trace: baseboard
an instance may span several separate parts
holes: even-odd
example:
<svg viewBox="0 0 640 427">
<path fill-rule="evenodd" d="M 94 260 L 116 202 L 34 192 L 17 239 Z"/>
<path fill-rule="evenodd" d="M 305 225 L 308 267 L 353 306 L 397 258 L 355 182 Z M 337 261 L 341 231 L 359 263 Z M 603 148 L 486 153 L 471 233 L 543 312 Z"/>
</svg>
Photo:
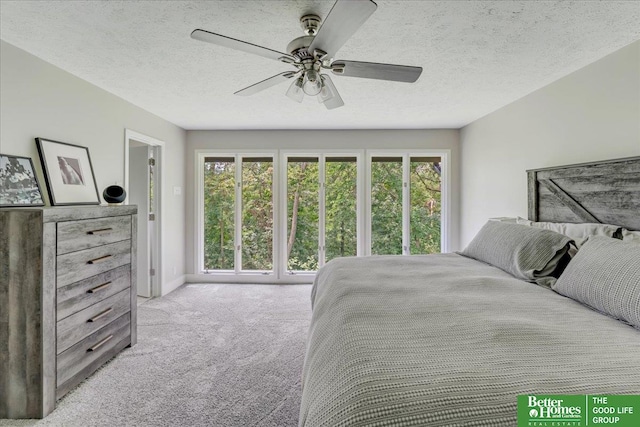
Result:
<svg viewBox="0 0 640 427">
<path fill-rule="evenodd" d="M 182 275 L 177 277 L 177 278 L 170 282 L 165 282 L 165 283 L 162 287 L 161 292 L 161 296 L 162 296 L 166 295 L 184 284 L 186 280 L 186 275 Z"/>
</svg>

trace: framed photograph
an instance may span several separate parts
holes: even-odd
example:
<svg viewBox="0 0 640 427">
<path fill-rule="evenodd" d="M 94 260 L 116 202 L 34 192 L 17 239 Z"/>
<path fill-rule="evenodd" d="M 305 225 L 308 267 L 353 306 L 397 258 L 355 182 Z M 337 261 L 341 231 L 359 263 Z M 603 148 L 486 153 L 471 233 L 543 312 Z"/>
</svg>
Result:
<svg viewBox="0 0 640 427">
<path fill-rule="evenodd" d="M 96 184 L 88 148 L 76 145 L 36 137 L 36 143 L 41 160 L 47 187 L 52 205 L 72 205 L 91 204 L 96 205 L 100 203 L 99 195 Z"/>
<path fill-rule="evenodd" d="M 31 158 L 0 154 L 0 207 L 29 206 L 44 206 L 44 203 Z"/>
</svg>

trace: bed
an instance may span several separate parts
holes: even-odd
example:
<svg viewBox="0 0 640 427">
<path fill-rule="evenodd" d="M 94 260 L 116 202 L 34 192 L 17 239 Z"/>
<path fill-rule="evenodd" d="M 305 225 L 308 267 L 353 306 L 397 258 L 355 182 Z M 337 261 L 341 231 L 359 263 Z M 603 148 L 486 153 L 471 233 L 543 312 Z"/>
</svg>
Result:
<svg viewBox="0 0 640 427">
<path fill-rule="evenodd" d="M 456 425 L 515 426 L 518 394 L 640 394 L 640 245 L 636 240 L 640 226 L 640 157 L 529 171 L 529 226 L 489 221 L 463 253 L 416 256 L 387 256 L 335 259 L 319 270 L 312 291 L 313 312 L 302 377 L 303 389 L 299 425 L 305 427 L 328 426 L 451 426 Z M 562 223 L 571 230 L 580 226 L 573 223 L 605 223 L 616 225 L 608 237 L 571 238 L 541 225 Z M 537 239 L 534 246 L 505 243 L 503 232 L 535 236 L 516 240 Z M 554 258 L 554 268 L 519 269 L 518 263 L 537 262 L 539 257 Z M 568 250 L 577 240 L 581 246 L 572 259 Z M 602 289 L 603 280 L 610 288 Z"/>
</svg>

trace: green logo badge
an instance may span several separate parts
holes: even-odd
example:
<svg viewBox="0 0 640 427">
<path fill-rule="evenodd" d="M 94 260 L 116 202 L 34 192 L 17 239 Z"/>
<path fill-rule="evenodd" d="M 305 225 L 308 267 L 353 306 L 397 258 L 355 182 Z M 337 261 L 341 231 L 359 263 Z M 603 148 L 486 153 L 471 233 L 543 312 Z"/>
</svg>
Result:
<svg viewBox="0 0 640 427">
<path fill-rule="evenodd" d="M 640 395 L 534 395 L 518 395 L 518 427 L 576 427 L 599 426 L 634 427 L 640 426 Z"/>
</svg>

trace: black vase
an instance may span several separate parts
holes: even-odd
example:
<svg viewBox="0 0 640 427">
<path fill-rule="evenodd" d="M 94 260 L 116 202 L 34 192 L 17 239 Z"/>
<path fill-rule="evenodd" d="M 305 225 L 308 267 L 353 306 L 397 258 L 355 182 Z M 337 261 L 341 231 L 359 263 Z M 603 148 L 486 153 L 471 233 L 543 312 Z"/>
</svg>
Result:
<svg viewBox="0 0 640 427">
<path fill-rule="evenodd" d="M 126 196 L 126 191 L 121 187 L 117 185 L 113 185 L 105 188 L 103 192 L 103 197 L 106 202 L 110 204 L 120 204 L 125 200 Z"/>
</svg>

